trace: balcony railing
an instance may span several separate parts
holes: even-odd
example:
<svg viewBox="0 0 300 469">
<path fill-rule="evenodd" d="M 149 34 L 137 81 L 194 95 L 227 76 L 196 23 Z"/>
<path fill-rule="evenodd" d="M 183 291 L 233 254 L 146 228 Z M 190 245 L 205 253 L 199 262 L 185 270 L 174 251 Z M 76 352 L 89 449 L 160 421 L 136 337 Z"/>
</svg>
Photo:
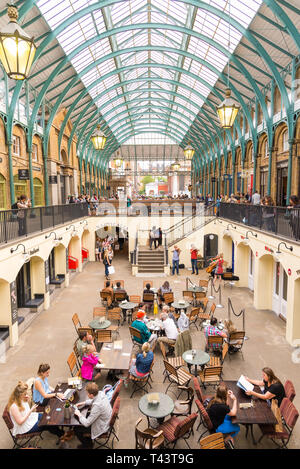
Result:
<svg viewBox="0 0 300 469">
<path fill-rule="evenodd" d="M 285 207 L 266 206 L 234 203 L 220 203 L 219 217 L 225 218 L 235 222 L 240 223 L 280 236 L 296 241 L 300 241 L 300 208 L 289 209 Z"/>
<path fill-rule="evenodd" d="M 52 228 L 59 225 L 64 224 L 89 215 L 88 204 L 84 203 L 78 204 L 71 204 L 32 208 L 21 210 L 9 210 L 0 212 L 0 244 L 8 242 L 21 237 L 26 237 L 31 234 L 41 232 Z"/>
</svg>

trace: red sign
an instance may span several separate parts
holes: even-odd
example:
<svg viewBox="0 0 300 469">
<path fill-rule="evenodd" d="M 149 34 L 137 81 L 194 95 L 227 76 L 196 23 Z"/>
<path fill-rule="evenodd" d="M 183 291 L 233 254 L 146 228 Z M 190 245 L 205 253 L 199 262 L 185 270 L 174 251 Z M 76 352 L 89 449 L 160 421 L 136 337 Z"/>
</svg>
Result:
<svg viewBox="0 0 300 469">
<path fill-rule="evenodd" d="M 291 275 L 292 272 L 291 269 L 288 269 L 288 275 Z"/>
<path fill-rule="evenodd" d="M 258 252 L 256 252 L 256 257 L 258 257 Z"/>
<path fill-rule="evenodd" d="M 272 249 L 266 246 L 265 245 L 265 250 L 272 253 L 274 252 Z"/>
</svg>

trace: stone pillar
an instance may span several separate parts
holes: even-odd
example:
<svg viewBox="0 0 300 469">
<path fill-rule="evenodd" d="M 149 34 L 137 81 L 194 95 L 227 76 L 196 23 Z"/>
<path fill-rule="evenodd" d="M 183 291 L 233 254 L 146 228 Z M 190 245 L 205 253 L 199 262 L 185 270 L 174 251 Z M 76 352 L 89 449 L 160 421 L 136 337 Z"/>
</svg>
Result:
<svg viewBox="0 0 300 469">
<path fill-rule="evenodd" d="M 254 270 L 255 274 L 254 279 L 254 307 L 257 309 L 268 309 L 272 310 L 272 302 L 273 280 L 273 267 L 274 261 L 272 255 L 265 255 L 260 258 L 255 257 L 255 266 Z"/>
<path fill-rule="evenodd" d="M 57 205 L 58 203 L 58 182 L 57 167 L 56 163 L 48 160 L 47 163 L 48 174 L 49 180 L 49 199 L 50 205 Z"/>
<path fill-rule="evenodd" d="M 300 317 L 299 313 L 300 291 L 300 278 L 293 281 L 290 277 L 288 284 L 288 289 L 287 296 L 288 300 L 287 304 L 286 331 L 286 338 L 289 343 L 294 346 L 300 347 Z"/>
<path fill-rule="evenodd" d="M 235 274 L 240 278 L 239 282 L 237 282 L 237 286 L 242 287 L 248 287 L 249 265 L 249 258 L 250 248 L 242 243 L 241 243 L 237 246 L 235 254 Z"/>
</svg>

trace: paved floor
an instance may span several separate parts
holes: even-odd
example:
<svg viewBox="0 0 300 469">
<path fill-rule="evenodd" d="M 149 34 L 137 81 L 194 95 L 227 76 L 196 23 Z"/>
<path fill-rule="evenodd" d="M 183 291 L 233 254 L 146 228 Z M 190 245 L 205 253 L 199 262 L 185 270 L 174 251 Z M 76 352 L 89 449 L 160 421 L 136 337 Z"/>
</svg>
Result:
<svg viewBox="0 0 300 469">
<path fill-rule="evenodd" d="M 2 411 L 12 390 L 19 380 L 25 380 L 36 375 L 39 364 L 43 362 L 51 365 L 49 382 L 53 385 L 69 376 L 69 371 L 66 361 L 72 349 L 76 334 L 71 319 L 75 311 L 79 316 L 82 324 L 86 325 L 92 318 L 92 311 L 94 306 L 100 305 L 99 289 L 104 287 L 104 264 L 92 262 L 86 265 L 82 273 L 74 275 L 69 288 L 61 291 L 49 309 L 38 316 L 21 336 L 17 345 L 9 350 L 0 364 L 0 407 Z M 226 287 L 223 292 L 222 304 L 226 307 L 216 310 L 216 316 L 223 319 L 227 317 L 227 297 L 231 298 L 236 312 L 246 307 L 246 335 L 250 338 L 245 343 L 243 351 L 244 359 L 238 354 L 226 358 L 224 365 L 224 379 L 235 380 L 243 373 L 247 376 L 254 378 L 261 378 L 261 369 L 265 366 L 271 367 L 282 381 L 289 379 L 293 381 L 298 394 L 293 403 L 300 409 L 299 365 L 292 362 L 292 349 L 285 340 L 285 323 L 270 311 L 260 311 L 253 308 L 253 294 L 247 289 Z M 120 441 L 114 447 L 131 449 L 135 447 L 134 426 L 137 419 L 142 416 L 138 408 L 138 402 L 142 393 L 137 393 L 130 399 L 131 390 L 123 387 L 121 394 L 120 416 L 117 428 Z M 124 255 L 118 254 L 113 261 L 116 271 L 112 278 L 125 280 L 125 287 L 129 294 L 141 294 L 144 278 L 132 277 L 129 263 Z M 191 275 L 191 271 L 181 270 L 179 276 L 168 277 L 176 299 L 181 299 L 181 292 L 185 289 L 186 275 L 198 282 L 198 278 L 207 278 L 206 271 L 200 271 L 199 277 Z M 163 364 L 160 350 L 156 348 L 155 357 L 153 391 L 164 391 L 168 384 L 163 382 Z M 2 418 L 0 424 L 0 448 L 12 448 L 12 441 Z M 255 448 L 249 438 L 245 439 L 245 428 L 243 426 L 236 441 L 236 448 Z M 202 332 L 193 327 L 191 331 L 194 348 L 204 348 L 204 338 Z M 300 448 L 300 418 L 289 444 L 290 448 Z M 49 433 L 40 446 L 47 448 L 57 448 L 53 437 Z M 193 449 L 198 448 L 197 441 L 200 434 L 196 431 L 189 443 Z M 121 327 L 121 337 L 125 340 L 129 340 L 128 324 Z M 107 373 L 103 371 L 98 383 L 101 387 L 110 382 L 107 378 Z M 273 443 L 264 439 L 256 448 L 274 448 Z M 159 287 L 165 279 L 154 277 L 154 287 Z M 69 448 L 75 448 L 79 442 L 75 438 L 68 443 Z M 261 435 L 258 427 L 253 430 L 257 438 Z M 182 440 L 177 447 L 186 448 L 185 444 Z M 240 319 L 235 319 L 236 326 L 241 327 Z"/>
</svg>

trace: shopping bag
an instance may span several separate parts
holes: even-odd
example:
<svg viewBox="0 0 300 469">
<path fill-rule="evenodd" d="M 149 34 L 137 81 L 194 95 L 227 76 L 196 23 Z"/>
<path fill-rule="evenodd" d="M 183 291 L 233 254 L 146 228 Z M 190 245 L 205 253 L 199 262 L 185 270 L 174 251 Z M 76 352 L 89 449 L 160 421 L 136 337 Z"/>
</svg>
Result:
<svg viewBox="0 0 300 469">
<path fill-rule="evenodd" d="M 114 266 L 109 266 L 108 269 L 109 274 L 114 274 L 115 273 L 115 269 Z"/>
</svg>

